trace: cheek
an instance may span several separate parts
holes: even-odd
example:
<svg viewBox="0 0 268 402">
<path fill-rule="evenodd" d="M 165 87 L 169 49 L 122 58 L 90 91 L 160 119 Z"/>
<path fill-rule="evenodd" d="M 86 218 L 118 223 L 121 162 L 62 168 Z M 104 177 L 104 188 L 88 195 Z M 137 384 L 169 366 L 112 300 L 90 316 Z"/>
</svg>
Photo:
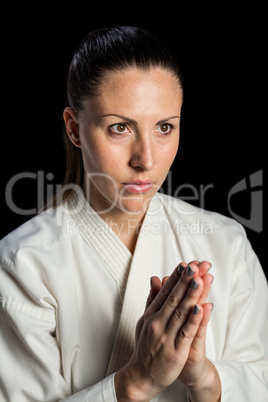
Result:
<svg viewBox="0 0 268 402">
<path fill-rule="evenodd" d="M 116 177 L 116 173 L 119 169 L 119 166 L 122 165 L 123 159 L 125 157 L 125 153 L 118 147 L 111 147 L 109 144 L 107 147 L 107 143 L 103 142 L 96 143 L 87 141 L 87 143 L 82 145 L 82 152 L 85 170 L 89 173 L 104 173 L 108 175 L 115 175 Z"/>
<path fill-rule="evenodd" d="M 178 145 L 177 143 L 172 146 L 167 147 L 166 149 L 162 149 L 160 153 L 159 154 L 159 168 L 160 166 L 162 170 L 168 171 L 174 160 L 177 154 L 178 149 Z"/>
</svg>

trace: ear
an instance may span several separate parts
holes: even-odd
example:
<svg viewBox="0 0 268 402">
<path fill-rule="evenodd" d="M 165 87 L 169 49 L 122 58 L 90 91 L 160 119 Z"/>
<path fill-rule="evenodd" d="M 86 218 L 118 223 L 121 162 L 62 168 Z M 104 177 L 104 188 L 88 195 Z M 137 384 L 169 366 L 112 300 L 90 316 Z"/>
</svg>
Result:
<svg viewBox="0 0 268 402">
<path fill-rule="evenodd" d="M 81 143 L 79 133 L 79 129 L 78 118 L 76 114 L 71 107 L 66 107 L 63 113 L 63 117 L 65 124 L 67 134 L 72 143 L 77 147 L 81 148 Z"/>
</svg>

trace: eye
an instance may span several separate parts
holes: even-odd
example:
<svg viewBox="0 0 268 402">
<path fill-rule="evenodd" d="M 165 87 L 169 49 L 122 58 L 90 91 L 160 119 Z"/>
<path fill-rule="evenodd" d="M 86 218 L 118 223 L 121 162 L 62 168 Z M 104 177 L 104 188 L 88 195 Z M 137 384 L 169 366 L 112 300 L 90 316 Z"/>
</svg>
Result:
<svg viewBox="0 0 268 402">
<path fill-rule="evenodd" d="M 164 123 L 160 125 L 156 130 L 157 133 L 164 134 L 169 134 L 172 130 L 174 127 L 173 125 L 165 123 Z"/>
<path fill-rule="evenodd" d="M 128 128 L 127 128 L 126 124 L 120 123 L 116 123 L 118 124 L 115 124 L 111 126 L 109 126 L 109 130 L 113 133 L 117 134 L 121 134 L 129 132 Z"/>
</svg>

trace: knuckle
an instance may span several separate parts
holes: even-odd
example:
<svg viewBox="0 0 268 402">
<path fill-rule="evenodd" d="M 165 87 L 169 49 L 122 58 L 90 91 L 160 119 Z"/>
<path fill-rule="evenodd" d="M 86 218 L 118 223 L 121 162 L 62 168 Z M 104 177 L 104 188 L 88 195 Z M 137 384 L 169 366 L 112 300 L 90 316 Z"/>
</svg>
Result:
<svg viewBox="0 0 268 402">
<path fill-rule="evenodd" d="M 144 313 L 143 317 L 143 321 L 144 323 L 147 322 L 147 323 L 150 322 L 152 315 L 152 313 L 150 311 L 150 306 L 149 306 Z"/>
<path fill-rule="evenodd" d="M 146 307 L 147 307 L 151 304 L 152 300 L 152 299 L 151 295 L 149 295 L 146 301 Z"/>
<path fill-rule="evenodd" d="M 165 354 L 165 358 L 170 359 L 172 358 L 171 348 L 166 335 L 165 333 L 162 334 L 154 338 L 151 343 L 153 352 L 155 354 L 159 353 L 161 350 L 161 354 Z"/>
<path fill-rule="evenodd" d="M 178 305 L 179 301 L 178 299 L 173 292 L 172 292 L 169 297 L 168 296 L 167 302 L 170 307 L 176 307 Z"/>
<path fill-rule="evenodd" d="M 181 322 L 185 320 L 185 315 L 183 311 L 182 312 L 181 308 L 178 307 L 178 309 L 177 307 L 174 313 L 174 317 L 177 321 Z"/>
<path fill-rule="evenodd" d="M 149 326 L 149 332 L 151 336 L 153 336 L 157 335 L 160 331 L 160 324 L 158 320 L 153 320 Z"/>
<path fill-rule="evenodd" d="M 164 333 L 162 333 L 159 339 L 159 345 L 166 345 L 167 341 L 167 335 Z"/>
<path fill-rule="evenodd" d="M 161 288 L 161 291 L 160 291 L 162 295 L 163 297 L 164 295 L 164 298 L 168 297 L 169 293 L 169 292 L 165 285 Z"/>
<path fill-rule="evenodd" d="M 179 331 L 178 335 L 179 339 L 183 341 L 186 341 L 190 339 L 191 337 L 188 331 L 185 330 L 185 328 L 183 328 Z"/>
</svg>

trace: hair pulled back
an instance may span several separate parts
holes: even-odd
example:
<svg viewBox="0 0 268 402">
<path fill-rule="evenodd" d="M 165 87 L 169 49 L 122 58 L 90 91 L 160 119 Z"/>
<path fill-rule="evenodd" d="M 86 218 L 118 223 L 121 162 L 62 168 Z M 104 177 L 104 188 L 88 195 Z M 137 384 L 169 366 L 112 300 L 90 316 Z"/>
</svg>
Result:
<svg viewBox="0 0 268 402">
<path fill-rule="evenodd" d="M 170 71 L 178 80 L 181 86 L 181 77 L 177 61 L 173 54 L 167 47 L 163 41 L 153 34 L 138 28 L 126 26 L 121 26 L 112 28 L 106 28 L 90 32 L 84 39 L 75 53 L 69 69 L 67 88 L 67 94 L 69 105 L 76 111 L 80 110 L 83 105 L 83 100 L 88 96 L 93 96 L 97 94 L 100 85 L 105 74 L 110 71 L 116 71 L 135 66 L 142 69 L 148 69 L 155 66 L 160 66 Z"/>
</svg>

